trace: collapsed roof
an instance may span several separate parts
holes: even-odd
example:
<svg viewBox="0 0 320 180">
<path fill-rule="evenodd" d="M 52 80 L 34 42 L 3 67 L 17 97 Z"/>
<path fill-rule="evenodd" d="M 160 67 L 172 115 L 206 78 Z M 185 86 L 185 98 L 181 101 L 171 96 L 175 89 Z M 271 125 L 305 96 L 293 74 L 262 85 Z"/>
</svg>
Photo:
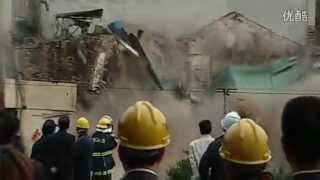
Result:
<svg viewBox="0 0 320 180">
<path fill-rule="evenodd" d="M 302 45 L 285 37 L 273 32 L 269 29 L 250 19 L 237 12 L 231 12 L 203 27 L 198 31 L 187 36 L 186 39 L 192 42 L 193 49 L 195 49 L 201 53 L 206 54 L 218 61 L 229 61 L 237 64 L 250 63 L 259 63 L 273 59 L 293 56 L 300 53 L 302 49 Z"/>
<path fill-rule="evenodd" d="M 190 67 L 186 67 L 187 61 L 197 61 L 204 56 L 210 56 L 210 61 L 205 67 L 210 69 L 210 65 L 216 65 L 215 62 L 243 64 L 246 63 L 259 63 L 267 61 L 277 58 L 295 55 L 300 50 L 302 46 L 295 42 L 274 33 L 270 30 L 236 12 L 232 12 L 204 27 L 199 31 L 182 38 L 172 39 L 165 35 L 143 29 L 144 33 L 141 39 L 134 38 L 130 40 L 131 33 L 126 35 L 126 38 L 122 37 L 123 32 L 115 33 L 114 31 L 112 35 L 102 35 L 86 36 L 82 39 L 76 38 L 69 40 L 51 41 L 42 44 L 39 49 L 18 49 L 16 52 L 17 61 L 20 67 L 23 79 L 28 80 L 56 81 L 86 83 L 92 82 L 93 67 L 97 66 L 99 54 L 104 53 L 106 60 L 102 61 L 105 65 L 107 70 L 103 70 L 99 77 L 106 81 L 108 87 L 125 88 L 131 88 L 136 87 L 149 88 L 172 89 L 178 86 L 180 81 L 184 80 L 189 81 L 186 77 Z M 132 49 L 128 51 L 122 51 L 121 47 L 129 45 Z M 74 16 L 74 14 L 64 14 L 63 16 Z M 195 55 L 201 55 L 196 58 L 189 58 Z M 139 56 L 134 55 L 132 52 L 138 52 Z M 85 49 L 84 53 L 78 52 Z M 211 71 L 211 76 L 215 73 Z M 136 30 L 127 32 L 136 32 Z M 101 63 L 99 66 L 104 67 Z"/>
</svg>

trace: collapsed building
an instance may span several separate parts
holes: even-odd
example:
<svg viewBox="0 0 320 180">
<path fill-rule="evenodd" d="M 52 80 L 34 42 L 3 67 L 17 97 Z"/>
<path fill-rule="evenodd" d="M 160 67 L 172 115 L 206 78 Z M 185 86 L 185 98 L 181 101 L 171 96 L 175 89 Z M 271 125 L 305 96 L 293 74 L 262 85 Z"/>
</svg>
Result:
<svg viewBox="0 0 320 180">
<path fill-rule="evenodd" d="M 3 108 L 16 110 L 20 114 L 26 145 L 30 148 L 32 141 L 30 137 L 33 131 L 39 127 L 45 119 L 51 118 L 55 119 L 63 114 L 70 114 L 75 118 L 84 115 L 94 123 L 102 114 L 107 113 L 118 119 L 125 108 L 137 100 L 146 99 L 151 101 L 158 105 L 168 117 L 169 124 L 174 142 L 168 151 L 168 157 L 162 167 L 168 167 L 181 157 L 182 149 L 197 135 L 196 122 L 202 118 L 211 119 L 215 122 L 219 121 L 226 108 L 232 109 L 234 107 L 225 107 L 222 102 L 226 100 L 220 95 L 209 97 L 208 92 L 215 81 L 231 65 L 262 65 L 275 62 L 280 58 L 301 57 L 303 45 L 277 34 L 237 12 L 232 12 L 216 20 L 194 33 L 178 38 L 172 38 L 165 35 L 150 31 L 146 28 L 128 23 L 122 24 L 118 22 L 108 27 L 95 24 L 94 20 L 102 17 L 102 9 L 95 10 L 63 13 L 55 15 L 59 28 L 56 38 L 51 40 L 42 40 L 24 21 L 19 21 L 18 33 L 14 33 L 14 39 L 13 60 L 5 63 L 6 68 L 3 92 Z M 278 73 L 289 72 L 291 68 L 283 68 Z M 187 131 L 192 133 L 184 137 L 180 135 Z M 217 133 L 219 128 L 215 127 Z"/>
</svg>

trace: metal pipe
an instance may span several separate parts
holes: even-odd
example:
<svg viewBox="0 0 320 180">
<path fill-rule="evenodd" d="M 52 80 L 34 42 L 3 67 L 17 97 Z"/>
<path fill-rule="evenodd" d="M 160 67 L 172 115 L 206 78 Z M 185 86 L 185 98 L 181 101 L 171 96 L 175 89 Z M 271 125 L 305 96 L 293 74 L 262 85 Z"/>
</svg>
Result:
<svg viewBox="0 0 320 180">
<path fill-rule="evenodd" d="M 320 95 L 320 91 L 308 91 L 304 90 L 300 91 L 278 91 L 269 90 L 271 91 L 260 90 L 262 91 L 256 90 L 229 90 L 229 93 L 247 94 L 268 94 L 285 95 Z"/>
</svg>

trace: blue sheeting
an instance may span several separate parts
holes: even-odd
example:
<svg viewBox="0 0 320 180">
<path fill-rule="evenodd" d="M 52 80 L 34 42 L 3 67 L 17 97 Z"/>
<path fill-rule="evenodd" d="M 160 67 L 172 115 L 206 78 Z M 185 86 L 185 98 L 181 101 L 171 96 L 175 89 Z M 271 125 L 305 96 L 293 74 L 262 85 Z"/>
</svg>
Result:
<svg viewBox="0 0 320 180">
<path fill-rule="evenodd" d="M 299 64 L 298 57 L 292 57 L 290 58 L 286 58 L 274 60 L 269 63 L 264 64 L 256 66 L 233 66 L 229 67 L 223 72 L 215 78 L 213 79 L 209 89 L 210 94 L 214 94 L 217 89 L 239 89 L 272 90 L 284 89 L 292 83 L 297 81 L 302 76 L 304 72 Z"/>
</svg>

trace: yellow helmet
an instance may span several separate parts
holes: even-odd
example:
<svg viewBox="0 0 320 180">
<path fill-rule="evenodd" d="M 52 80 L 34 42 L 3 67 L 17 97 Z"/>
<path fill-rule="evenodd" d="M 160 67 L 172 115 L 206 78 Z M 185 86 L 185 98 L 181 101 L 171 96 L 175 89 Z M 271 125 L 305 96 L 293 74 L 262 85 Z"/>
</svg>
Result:
<svg viewBox="0 0 320 180">
<path fill-rule="evenodd" d="M 95 127 L 103 129 L 107 129 L 110 124 L 111 126 L 113 121 L 112 118 L 110 116 L 106 115 L 104 115 L 98 122 L 97 126 Z"/>
<path fill-rule="evenodd" d="M 77 126 L 75 127 L 79 128 L 84 129 L 89 129 L 90 128 L 89 121 L 84 117 L 82 117 L 78 119 L 77 122 Z"/>
<path fill-rule="evenodd" d="M 267 162 L 271 159 L 271 152 L 269 148 L 268 141 L 268 137 L 264 130 L 252 120 L 248 119 L 243 119 L 235 124 L 231 126 L 224 136 L 223 146 L 220 149 L 220 156 L 225 160 L 239 164 L 252 165 L 263 164 Z"/>
<path fill-rule="evenodd" d="M 149 102 L 145 101 L 137 101 L 136 104 L 128 108 L 126 112 L 123 115 L 119 122 L 118 133 L 120 140 L 120 144 L 125 147 L 140 150 L 150 150 L 159 149 L 167 146 L 170 142 L 170 137 L 165 117 L 161 111 L 155 107 Z"/>
</svg>

